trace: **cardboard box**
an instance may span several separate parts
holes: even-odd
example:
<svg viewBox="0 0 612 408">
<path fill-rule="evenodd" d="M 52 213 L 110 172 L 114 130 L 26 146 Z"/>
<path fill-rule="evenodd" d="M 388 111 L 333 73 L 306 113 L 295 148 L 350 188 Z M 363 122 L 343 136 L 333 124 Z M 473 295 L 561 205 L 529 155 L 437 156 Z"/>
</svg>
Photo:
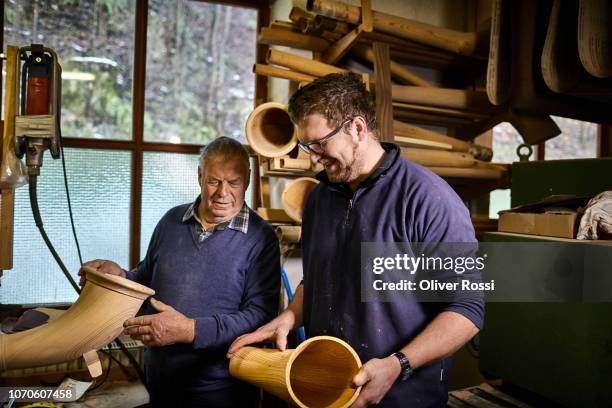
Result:
<svg viewBox="0 0 612 408">
<path fill-rule="evenodd" d="M 579 222 L 579 215 L 576 213 L 564 212 L 554 213 L 556 212 L 537 213 L 503 211 L 499 215 L 498 231 L 535 235 L 557 237 L 574 239 L 576 235 Z"/>
</svg>

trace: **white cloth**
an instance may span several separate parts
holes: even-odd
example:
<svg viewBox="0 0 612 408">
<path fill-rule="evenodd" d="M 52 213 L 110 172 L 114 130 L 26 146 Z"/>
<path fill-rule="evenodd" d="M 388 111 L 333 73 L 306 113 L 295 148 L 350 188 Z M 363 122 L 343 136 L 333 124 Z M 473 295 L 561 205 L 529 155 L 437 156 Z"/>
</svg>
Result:
<svg viewBox="0 0 612 408">
<path fill-rule="evenodd" d="M 582 216 L 577 236 L 577 239 L 590 240 L 598 240 L 598 230 L 608 234 L 612 234 L 612 191 L 605 191 L 592 198 L 588 203 L 583 216 Z"/>
</svg>

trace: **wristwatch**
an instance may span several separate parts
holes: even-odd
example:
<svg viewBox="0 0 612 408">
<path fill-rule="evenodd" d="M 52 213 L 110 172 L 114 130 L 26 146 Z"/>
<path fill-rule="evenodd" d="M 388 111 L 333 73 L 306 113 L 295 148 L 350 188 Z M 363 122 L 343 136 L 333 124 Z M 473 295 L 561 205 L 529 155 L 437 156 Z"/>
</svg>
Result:
<svg viewBox="0 0 612 408">
<path fill-rule="evenodd" d="M 393 357 L 394 356 L 398 359 L 400 363 L 401 369 L 399 380 L 404 381 L 409 378 L 412 374 L 413 373 L 413 369 L 411 367 L 408 359 L 404 353 L 400 351 L 393 353 Z"/>
</svg>

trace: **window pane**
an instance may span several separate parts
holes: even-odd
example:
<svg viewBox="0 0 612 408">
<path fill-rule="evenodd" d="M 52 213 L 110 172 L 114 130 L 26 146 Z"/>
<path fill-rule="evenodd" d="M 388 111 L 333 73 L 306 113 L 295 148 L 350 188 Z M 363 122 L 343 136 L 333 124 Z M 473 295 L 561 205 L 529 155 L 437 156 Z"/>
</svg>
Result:
<svg viewBox="0 0 612 408">
<path fill-rule="evenodd" d="M 216 136 L 223 135 L 232 137 L 245 142 L 243 131 L 246 119 L 254 106 L 254 75 L 251 68 L 255 62 L 257 13 L 254 9 L 185 0 L 173 1 L 149 0 L 147 51 L 147 74 L 146 81 L 144 137 L 146 141 L 161 141 L 173 143 L 205 144 Z"/>
<path fill-rule="evenodd" d="M 135 0 L 84 0 L 67 2 L 63 0 L 40 0 L 36 1 L 5 1 L 4 43 L 21 47 L 40 42 L 57 53 L 62 69 L 62 132 L 64 136 L 76 137 L 125 140 L 131 138 L 133 47 L 135 12 Z"/>
<path fill-rule="evenodd" d="M 593 158 L 597 157 L 597 124 L 561 117 L 551 116 L 561 130 L 562 134 L 545 142 L 545 156 L 546 160 L 562 159 Z"/>
<path fill-rule="evenodd" d="M 129 238 L 131 152 L 84 149 L 72 149 L 66 148 L 66 162 L 74 219 L 84 261 L 98 258 L 111 259 L 128 268 Z M 3 273 L 0 289 L 0 303 L 44 303 L 71 302 L 76 299 L 76 293 L 62 273 L 43 241 L 33 219 L 28 192 L 28 186 L 16 189 L 14 236 L 14 268 Z M 78 282 L 77 273 L 80 266 L 76 246 L 72 235 L 63 179 L 61 160 L 52 160 L 47 152 L 38 182 L 38 201 L 45 230 L 64 263 Z"/>
<path fill-rule="evenodd" d="M 166 153 L 145 153 L 143 159 L 142 206 L 141 229 L 141 240 L 140 259 L 144 258 L 153 231 L 158 222 L 167 211 L 175 206 L 191 202 L 197 197 L 200 191 L 197 178 L 198 155 L 190 154 Z"/>
<path fill-rule="evenodd" d="M 497 125 L 493 128 L 493 144 L 492 148 L 494 153 L 492 161 L 500 163 L 511 163 L 519 160 L 516 150 L 523 142 L 522 136 L 519 134 L 511 124 L 507 122 L 504 122 Z M 536 146 L 533 146 L 534 151 L 528 160 L 536 160 Z"/>
<path fill-rule="evenodd" d="M 523 139 L 510 123 L 503 122 L 493 128 L 493 162 L 506 163 L 511 163 L 520 160 L 516 152 L 517 147 L 523 143 Z M 500 189 L 490 192 L 489 209 L 489 217 L 497 219 L 499 211 L 510 208 L 511 198 L 509 189 Z M 528 160 L 535 160 L 537 147 L 533 146 L 533 152 Z"/>
</svg>

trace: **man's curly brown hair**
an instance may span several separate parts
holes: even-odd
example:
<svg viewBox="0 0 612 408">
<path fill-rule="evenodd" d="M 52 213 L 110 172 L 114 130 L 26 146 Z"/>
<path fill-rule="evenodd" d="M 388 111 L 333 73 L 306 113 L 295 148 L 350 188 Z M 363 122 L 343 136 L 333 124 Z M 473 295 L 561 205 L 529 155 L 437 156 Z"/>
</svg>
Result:
<svg viewBox="0 0 612 408">
<path fill-rule="evenodd" d="M 288 111 L 293 122 L 299 126 L 303 124 L 304 119 L 308 116 L 314 114 L 319 114 L 326 118 L 329 127 L 334 128 L 340 125 L 344 120 L 360 116 L 364 118 L 368 130 L 376 136 L 376 126 L 375 105 L 372 95 L 366 88 L 360 75 L 350 72 L 345 73 L 335 73 L 319 78 L 295 92 L 290 99 L 288 106 Z"/>
</svg>

